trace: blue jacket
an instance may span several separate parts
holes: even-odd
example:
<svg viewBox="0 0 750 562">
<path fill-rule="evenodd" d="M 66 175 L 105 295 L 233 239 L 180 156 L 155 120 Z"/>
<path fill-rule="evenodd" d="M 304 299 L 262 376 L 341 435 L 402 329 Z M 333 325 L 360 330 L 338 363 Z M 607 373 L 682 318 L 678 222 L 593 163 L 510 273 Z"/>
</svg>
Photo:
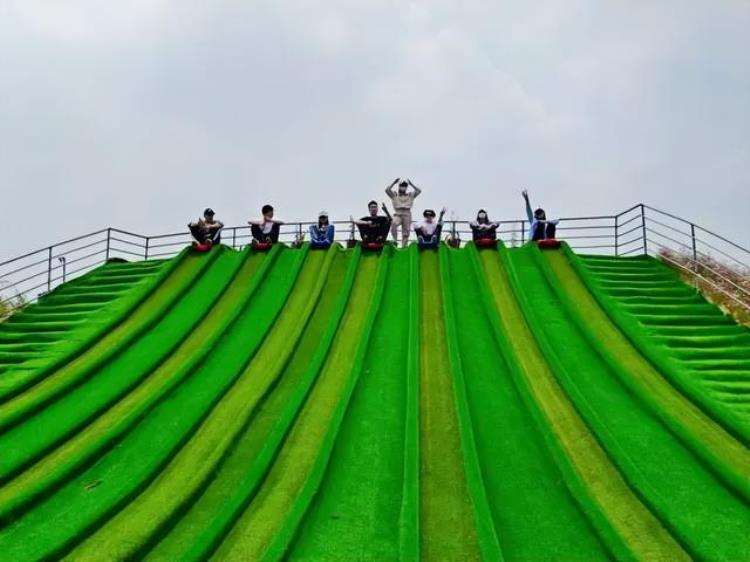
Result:
<svg viewBox="0 0 750 562">
<path fill-rule="evenodd" d="M 309 230 L 311 241 L 314 242 L 322 243 L 327 241 L 329 244 L 333 243 L 335 231 L 335 228 L 333 224 L 330 224 L 325 227 L 321 229 L 317 224 L 309 226 Z"/>
</svg>

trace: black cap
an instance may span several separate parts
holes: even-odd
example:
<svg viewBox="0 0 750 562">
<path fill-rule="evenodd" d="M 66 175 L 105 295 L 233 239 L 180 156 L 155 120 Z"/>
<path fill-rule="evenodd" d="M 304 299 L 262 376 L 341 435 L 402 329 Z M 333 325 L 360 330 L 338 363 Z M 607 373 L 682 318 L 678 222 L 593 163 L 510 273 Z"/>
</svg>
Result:
<svg viewBox="0 0 750 562">
<path fill-rule="evenodd" d="M 423 212 L 423 216 L 425 217 L 430 216 L 435 217 L 436 215 L 435 211 L 431 209 L 427 209 Z"/>
<path fill-rule="evenodd" d="M 213 215 L 215 214 L 212 208 L 206 208 L 204 211 L 203 215 L 205 216 L 209 215 Z"/>
<path fill-rule="evenodd" d="M 401 181 L 398 185 L 401 187 L 408 187 L 408 185 L 409 185 L 407 181 Z"/>
</svg>

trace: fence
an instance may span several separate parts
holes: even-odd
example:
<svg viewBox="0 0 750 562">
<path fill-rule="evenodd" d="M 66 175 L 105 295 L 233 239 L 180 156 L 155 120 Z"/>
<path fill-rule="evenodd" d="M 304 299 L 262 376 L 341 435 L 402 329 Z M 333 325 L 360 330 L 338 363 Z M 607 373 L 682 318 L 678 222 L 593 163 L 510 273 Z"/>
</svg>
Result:
<svg viewBox="0 0 750 562">
<path fill-rule="evenodd" d="M 567 241 L 575 251 L 626 256 L 645 254 L 656 255 L 725 293 L 732 289 L 730 297 L 750 310 L 750 295 L 747 289 L 728 277 L 721 267 L 711 267 L 712 263 L 726 262 L 745 274 L 750 274 L 750 251 L 727 239 L 684 219 L 644 204 L 638 204 L 618 214 L 562 218 L 558 230 L 558 237 Z M 16 308 L 50 291 L 56 286 L 84 273 L 113 258 L 133 260 L 163 259 L 173 256 L 192 241 L 188 232 L 146 236 L 114 228 L 107 228 L 52 245 L 0 263 L 0 310 Z M 528 222 L 524 220 L 499 220 L 498 237 L 511 246 L 523 245 L 528 239 Z M 221 242 L 233 248 L 241 248 L 251 242 L 250 226 L 225 227 Z M 303 239 L 312 222 L 285 223 L 281 228 L 280 241 L 295 244 Z M 447 220 L 443 232 L 464 242 L 472 238 L 468 221 Z M 355 228 L 347 221 L 334 221 L 337 241 L 344 243 L 355 238 Z"/>
</svg>

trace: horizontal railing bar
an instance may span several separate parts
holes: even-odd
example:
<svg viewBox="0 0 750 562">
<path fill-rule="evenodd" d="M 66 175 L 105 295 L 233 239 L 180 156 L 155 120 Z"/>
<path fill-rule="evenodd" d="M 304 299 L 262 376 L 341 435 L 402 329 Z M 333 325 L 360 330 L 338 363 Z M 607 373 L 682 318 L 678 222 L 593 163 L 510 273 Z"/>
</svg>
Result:
<svg viewBox="0 0 750 562">
<path fill-rule="evenodd" d="M 50 248 L 54 249 L 54 248 L 74 242 L 99 234 L 107 232 L 107 228 L 86 234 L 45 247 L 11 259 L 0 263 L 0 267 L 4 266 L 19 260 L 44 252 L 49 252 Z"/>
<path fill-rule="evenodd" d="M 110 249 L 110 257 L 112 257 L 112 254 L 117 253 L 125 254 L 133 256 L 140 258 L 143 258 L 143 254 L 139 253 L 132 252 L 132 251 L 119 248 L 115 248 L 117 249 Z"/>
<path fill-rule="evenodd" d="M 748 311 L 750 311 L 750 305 L 739 299 L 737 297 L 698 273 L 695 272 L 665 255 L 659 253 L 659 257 L 688 272 L 693 276 L 701 279 L 706 283 L 710 285 L 723 294 L 733 300 Z M 649 240 L 647 240 L 659 246 L 663 246 L 657 242 Z"/>
<path fill-rule="evenodd" d="M 115 237 L 111 237 L 110 241 L 114 242 L 118 242 L 129 245 L 134 246 L 141 248 L 146 248 L 145 244 L 140 244 L 136 242 L 125 240 Z"/>
<path fill-rule="evenodd" d="M 0 279 L 11 275 L 31 268 L 40 265 L 44 264 L 48 264 L 49 258 L 45 256 L 45 259 L 26 265 L 6 273 L 0 275 Z"/>
<path fill-rule="evenodd" d="M 696 242 L 701 244 L 709 248 L 714 251 L 719 253 L 728 259 L 729 259 L 746 269 L 750 269 L 750 266 L 740 261 L 731 255 L 725 252 L 720 249 L 715 247 L 702 239 L 696 238 Z M 710 257 L 706 253 L 700 252 L 703 256 Z"/>
<path fill-rule="evenodd" d="M 638 236 L 626 242 L 619 243 L 617 247 L 624 247 L 636 242 L 641 242 L 641 246 L 642 244 L 642 240 L 643 240 L 642 236 Z"/>
<path fill-rule="evenodd" d="M 640 246 L 621 253 L 618 255 L 622 256 L 626 256 L 632 253 L 639 252 L 639 251 L 643 252 L 644 248 L 642 244 Z M 638 239 L 641 240 L 643 239 Z"/>
<path fill-rule="evenodd" d="M 639 203 L 631 207 L 630 208 L 615 215 L 618 218 L 629 213 L 638 209 L 642 208 L 643 204 Z"/>
<path fill-rule="evenodd" d="M 749 255 L 750 255 L 750 250 L 715 233 L 692 222 L 675 215 L 650 206 L 644 205 L 648 209 L 690 225 L 704 232 L 721 240 L 726 243 L 731 245 L 737 249 L 742 251 Z"/>
<path fill-rule="evenodd" d="M 628 224 L 634 221 L 642 218 L 642 217 L 641 213 L 632 217 L 621 223 L 618 223 L 618 228 L 622 228 Z"/>
<path fill-rule="evenodd" d="M 67 258 L 69 256 L 77 252 L 90 248 L 99 244 L 106 244 L 106 238 L 105 238 L 73 249 L 63 253 L 57 254 L 53 254 L 52 259 L 57 259 L 63 257 Z"/>
<path fill-rule="evenodd" d="M 657 224 L 682 235 L 688 238 L 692 238 L 692 233 L 684 232 L 670 225 L 666 224 L 651 217 L 646 217 L 647 222 L 652 222 Z"/>
<path fill-rule="evenodd" d="M 640 224 L 624 232 L 619 232 L 617 236 L 621 238 L 630 234 L 633 232 L 642 230 L 642 225 Z"/>
</svg>

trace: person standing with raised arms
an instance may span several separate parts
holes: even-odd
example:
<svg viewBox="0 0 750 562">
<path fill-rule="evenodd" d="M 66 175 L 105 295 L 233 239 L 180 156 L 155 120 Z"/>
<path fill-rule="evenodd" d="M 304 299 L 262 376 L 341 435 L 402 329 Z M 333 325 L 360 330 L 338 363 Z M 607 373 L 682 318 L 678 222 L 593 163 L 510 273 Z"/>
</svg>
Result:
<svg viewBox="0 0 750 562">
<path fill-rule="evenodd" d="M 402 246 L 406 246 L 409 239 L 412 221 L 411 211 L 414 201 L 420 194 L 423 191 L 415 185 L 408 179 L 396 178 L 385 190 L 386 194 L 390 197 L 394 208 L 394 214 L 391 226 L 391 234 L 395 242 L 398 243 L 398 228 L 401 227 Z M 393 189 L 398 183 L 398 191 Z M 407 189 L 411 186 L 412 190 Z"/>
</svg>

